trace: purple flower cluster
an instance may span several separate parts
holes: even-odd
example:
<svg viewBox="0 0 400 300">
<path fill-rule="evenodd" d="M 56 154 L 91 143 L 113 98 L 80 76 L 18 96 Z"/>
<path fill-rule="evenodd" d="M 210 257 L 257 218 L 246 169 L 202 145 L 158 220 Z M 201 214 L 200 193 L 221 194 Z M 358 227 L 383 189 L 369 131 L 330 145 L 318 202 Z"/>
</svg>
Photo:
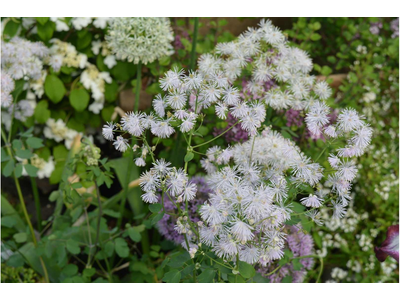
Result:
<svg viewBox="0 0 400 300">
<path fill-rule="evenodd" d="M 302 116 L 301 115 L 301 111 L 299 110 L 290 109 L 286 111 L 285 116 L 287 120 L 286 126 L 288 127 L 295 126 L 300 127 L 303 125 L 304 121 L 304 117 Z"/>
<path fill-rule="evenodd" d="M 270 273 L 278 267 L 278 263 L 272 263 L 265 267 L 259 267 L 257 271 L 263 276 L 269 279 L 271 283 L 277 283 L 282 282 L 283 278 L 287 276 L 292 276 L 292 283 L 299 283 L 303 281 L 307 271 L 311 269 L 314 263 L 314 258 L 304 258 L 299 260 L 303 267 L 299 270 L 295 270 L 295 267 L 293 266 L 293 262 L 288 263 L 284 265 L 274 273 L 268 276 L 266 274 Z M 302 230 L 295 226 L 287 226 L 288 233 L 286 241 L 287 245 L 286 248 L 290 250 L 293 254 L 293 257 L 298 257 L 307 256 L 312 254 L 314 249 L 314 245 L 312 237 L 308 234 L 303 232 Z"/>
<path fill-rule="evenodd" d="M 382 23 L 380 22 L 374 22 L 370 24 L 370 32 L 375 35 L 378 35 L 380 31 L 381 28 L 382 30 Z"/>
<path fill-rule="evenodd" d="M 196 196 L 193 200 L 188 202 L 189 218 L 190 216 L 191 221 L 196 222 L 201 221 L 198 212 L 197 214 L 198 207 L 204 203 L 208 199 L 208 195 L 213 191 L 208 187 L 204 178 L 199 176 L 191 177 L 191 182 L 197 184 L 197 191 Z M 165 214 L 162 219 L 158 222 L 157 226 L 160 233 L 168 240 L 172 241 L 177 244 L 182 243 L 184 239 L 183 235 L 180 234 L 173 229 L 176 224 L 176 217 Z M 165 194 L 164 199 L 164 206 L 167 212 L 175 214 L 178 214 L 178 211 L 176 207 L 169 199 Z M 184 210 L 185 203 L 181 203 L 181 208 Z"/>
<path fill-rule="evenodd" d="M 189 35 L 188 33 L 184 31 L 181 35 L 175 35 L 174 46 L 175 50 L 184 49 L 184 46 L 181 40 L 182 37 L 189 40 L 190 38 L 189 39 Z"/>
<path fill-rule="evenodd" d="M 236 142 L 243 142 L 247 141 L 249 137 L 247 131 L 243 129 L 239 123 L 238 123 L 229 131 L 224 135 L 225 140 L 229 143 Z M 228 113 L 226 122 L 228 123 L 226 127 L 222 129 L 214 128 L 213 136 L 217 136 L 219 135 L 223 132 L 234 125 L 237 121 L 237 119 L 230 114 L 232 113 Z"/>
</svg>

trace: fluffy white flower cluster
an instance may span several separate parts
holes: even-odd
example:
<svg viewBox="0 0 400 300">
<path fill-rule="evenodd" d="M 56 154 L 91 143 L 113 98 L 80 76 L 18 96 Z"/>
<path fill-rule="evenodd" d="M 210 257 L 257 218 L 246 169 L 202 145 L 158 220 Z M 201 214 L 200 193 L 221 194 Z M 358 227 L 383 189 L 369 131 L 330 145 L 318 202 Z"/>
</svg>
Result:
<svg viewBox="0 0 400 300">
<path fill-rule="evenodd" d="M 218 257 L 233 261 L 241 260 L 252 264 L 259 263 L 264 266 L 273 260 L 280 259 L 283 255 L 285 234 L 283 230 L 285 222 L 291 218 L 291 205 L 298 195 L 309 195 L 298 200 L 309 209 L 304 213 L 318 225 L 322 224 L 319 208 L 326 204 L 333 209 L 333 217 L 343 217 L 350 197 L 351 182 L 355 177 L 357 170 L 350 158 L 362 154 L 370 142 L 372 130 L 353 109 L 344 109 L 335 124 L 329 125 L 329 108 L 324 101 L 331 96 L 331 90 L 325 82 L 316 82 L 314 77 L 309 74 L 313 64 L 305 52 L 287 45 L 284 35 L 268 21 L 262 21 L 258 29 L 249 29 L 234 42 L 218 44 L 215 55 L 205 54 L 199 59 L 199 70 L 186 74 L 181 70 L 170 70 L 160 81 L 161 88 L 166 92 L 165 96 L 158 95 L 153 101 L 154 113 L 146 114 L 140 112 L 130 113 L 123 117 L 121 124 L 110 123 L 103 128 L 103 136 L 114 143 L 117 150 L 124 152 L 129 148 L 128 140 L 121 136 L 113 137 L 117 128 L 143 141 L 142 154 L 135 162 L 139 166 L 144 166 L 146 154 L 154 151 L 145 140 L 145 131 L 150 130 L 153 135 L 162 138 L 170 137 L 178 128 L 187 139 L 189 152 L 193 150 L 191 140 L 198 122 L 203 120 L 206 109 L 214 105 L 216 115 L 223 120 L 229 111 L 252 137 L 247 142 L 223 149 L 216 146 L 208 149 L 205 157 L 200 163 L 208 173 L 208 183 L 213 190 L 206 204 L 199 209 L 203 221 L 197 224 L 198 233 L 185 212 L 181 212 L 175 230 L 186 237 L 184 247 L 194 256 L 200 243 L 210 246 Z M 266 116 L 266 106 L 276 109 L 296 108 L 308 110 L 306 121 L 311 133 L 325 135 L 328 148 L 335 139 L 347 138 L 347 146 L 338 150 L 338 156 L 331 155 L 328 160 L 332 170 L 325 171 L 320 164 L 305 155 L 293 142 L 267 127 L 259 136 L 259 129 L 263 126 Z M 142 175 L 140 185 L 145 193 L 142 197 L 145 202 L 154 203 L 159 201 L 158 191 L 165 193 L 175 202 L 190 201 L 195 193 L 196 185 L 188 183 L 187 173 L 183 169 L 178 170 L 163 160 L 156 162 L 153 157 L 154 166 Z M 248 86 L 258 98 L 241 97 L 240 91 L 232 85 L 241 75 L 244 68 L 251 71 L 252 79 Z M 269 81 L 274 81 L 272 89 L 264 88 Z M 324 185 L 332 185 L 331 191 L 324 189 Z"/>
<path fill-rule="evenodd" d="M 114 18 L 111 23 L 109 31 L 106 40 L 118 59 L 127 60 L 136 64 L 140 62 L 144 64 L 150 63 L 164 56 L 170 56 L 174 52 L 171 43 L 174 39 L 173 32 L 168 18 L 134 17 L 136 18 Z"/>
<path fill-rule="evenodd" d="M 12 79 L 16 80 L 23 79 L 37 79 L 41 78 L 43 65 L 42 59 L 48 55 L 49 51 L 47 47 L 40 42 L 30 42 L 19 37 L 15 37 L 6 43 L 2 43 L 1 51 L 2 51 L 1 63 L 2 73 L 4 72 L 10 75 Z"/>
<path fill-rule="evenodd" d="M 289 188 L 301 189 L 304 183 L 316 188 L 322 176 L 323 168 L 306 156 L 289 140 L 282 137 L 279 133 L 266 129 L 258 136 L 242 144 L 238 144 L 233 147 L 222 150 L 218 147 L 210 148 L 207 152 L 207 158 L 201 162 L 209 172 L 208 183 L 214 191 L 210 196 L 207 204 L 201 207 L 200 213 L 205 224 L 200 230 L 200 237 L 202 242 L 212 247 L 217 255 L 226 259 L 233 260 L 238 256 L 240 260 L 253 264 L 258 262 L 264 266 L 272 260 L 279 259 L 283 256 L 284 238 L 283 228 L 285 221 L 289 220 L 292 211 L 288 200 Z M 301 199 L 302 204 L 313 209 L 320 207 L 324 201 L 318 191 L 314 195 Z M 234 162 L 233 166 L 225 166 L 232 158 Z M 313 214 L 314 218 L 318 219 L 317 214 Z M 220 170 L 216 169 L 219 164 Z"/>
<path fill-rule="evenodd" d="M 140 186 L 145 193 L 141 196 L 144 202 L 151 203 L 155 203 L 159 201 L 159 196 L 157 192 L 161 190 L 167 194 L 169 198 L 173 197 L 177 202 L 190 201 L 194 199 L 197 191 L 197 186 L 193 183 L 189 182 L 187 173 L 182 169 L 177 169 L 174 167 L 170 168 L 170 163 L 165 161 L 164 159 L 154 161 L 153 166 L 150 170 L 143 173 L 140 178 Z"/>
<path fill-rule="evenodd" d="M 15 86 L 14 80 L 6 73 L 1 72 L 1 106 L 4 107 L 9 107 L 13 100 L 13 96 L 10 93 L 14 90 Z"/>
<path fill-rule="evenodd" d="M 262 104 L 266 104 L 275 109 L 286 109 L 290 107 L 297 109 L 304 109 L 317 98 L 323 100 L 328 98 L 331 93 L 329 86 L 324 82 L 315 83 L 315 77 L 308 74 L 312 69 L 312 62 L 307 53 L 297 48 L 288 46 L 284 34 L 269 21 L 262 20 L 257 29 L 251 28 L 239 36 L 237 40 L 227 43 L 219 43 L 216 47 L 216 55 L 206 54 L 202 55 L 199 60 L 199 68 L 203 74 L 209 75 L 219 71 L 231 82 L 237 80 L 244 69 L 251 70 L 252 77 L 248 84 L 250 91 L 258 96 Z M 265 83 L 271 81 L 275 83 L 271 89 L 265 89 Z"/>
<path fill-rule="evenodd" d="M 59 118 L 56 122 L 54 119 L 51 118 L 46 121 L 46 126 L 44 129 L 44 134 L 46 138 L 54 139 L 57 142 L 65 141 L 65 145 L 67 149 L 70 149 L 73 141 L 78 132 L 74 130 L 68 128 L 64 122 L 60 119 Z"/>
</svg>

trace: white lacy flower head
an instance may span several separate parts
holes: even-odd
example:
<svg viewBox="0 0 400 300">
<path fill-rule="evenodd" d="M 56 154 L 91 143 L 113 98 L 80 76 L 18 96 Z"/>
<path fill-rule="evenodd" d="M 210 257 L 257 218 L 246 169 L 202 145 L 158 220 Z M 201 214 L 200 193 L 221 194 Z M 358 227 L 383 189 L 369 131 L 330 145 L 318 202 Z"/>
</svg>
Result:
<svg viewBox="0 0 400 300">
<path fill-rule="evenodd" d="M 35 80 L 40 78 L 42 74 L 43 64 L 43 59 L 48 56 L 49 52 L 48 48 L 42 42 L 31 42 L 19 37 L 14 37 L 8 42 L 2 42 L 1 51 L 2 51 L 1 64 L 2 73 L 5 72 L 14 80 L 23 79 L 33 79 Z"/>
<path fill-rule="evenodd" d="M 73 141 L 78 132 L 67 127 L 65 123 L 60 119 L 56 121 L 51 118 L 46 121 L 46 126 L 43 131 L 46 138 L 54 139 L 57 142 L 65 141 L 65 145 L 67 149 L 70 149 Z"/>
<path fill-rule="evenodd" d="M 140 62 L 144 64 L 150 63 L 164 56 L 170 56 L 173 52 L 173 48 L 171 44 L 174 38 L 172 29 L 168 18 L 134 17 L 136 18 L 115 18 L 112 20 L 106 40 L 118 59 L 125 60 L 137 64 Z"/>
</svg>

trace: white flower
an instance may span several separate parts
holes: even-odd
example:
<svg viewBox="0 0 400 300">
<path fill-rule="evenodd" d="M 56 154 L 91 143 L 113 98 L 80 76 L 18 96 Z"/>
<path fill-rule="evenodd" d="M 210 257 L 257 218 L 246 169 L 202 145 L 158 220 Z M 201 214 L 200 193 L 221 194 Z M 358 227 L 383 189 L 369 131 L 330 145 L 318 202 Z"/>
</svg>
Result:
<svg viewBox="0 0 400 300">
<path fill-rule="evenodd" d="M 174 109 L 181 109 L 185 106 L 187 99 L 185 94 L 181 93 L 176 91 L 177 92 L 174 92 L 168 96 L 166 101 L 169 106 Z"/>
<path fill-rule="evenodd" d="M 73 26 L 76 30 L 80 30 L 87 26 L 92 22 L 92 18 L 88 17 L 78 17 L 76 18 L 72 18 L 72 22 L 71 20 Z"/>
<path fill-rule="evenodd" d="M 161 160 L 155 160 L 157 161 L 153 163 L 154 167 L 153 169 L 157 171 L 160 175 L 165 175 L 170 172 L 171 168 L 169 166 L 172 164 L 168 162 L 167 162 L 163 159 L 159 159 Z"/>
<path fill-rule="evenodd" d="M 312 207 L 317 208 L 321 206 L 323 201 L 324 200 L 320 198 L 315 195 L 310 194 L 308 197 L 303 198 L 300 200 L 302 204 L 308 207 Z"/>
<path fill-rule="evenodd" d="M 115 128 L 115 124 L 112 123 L 114 122 L 107 122 L 107 125 L 104 125 L 102 131 L 103 137 L 107 140 L 112 141 L 114 137 L 114 133 L 113 131 Z"/>
<path fill-rule="evenodd" d="M 259 250 L 258 248 L 253 246 L 249 247 L 250 246 L 246 246 L 242 248 L 244 249 L 240 249 L 239 254 L 239 259 L 250 264 L 253 264 L 257 262 L 259 258 Z"/>
<path fill-rule="evenodd" d="M 152 204 L 153 203 L 157 203 L 159 198 L 158 197 L 155 193 L 155 192 L 151 190 L 152 191 L 145 192 L 147 193 L 142 194 L 141 198 L 142 198 L 144 202 Z"/>
<path fill-rule="evenodd" d="M 323 81 L 316 83 L 316 85 L 314 87 L 314 92 L 323 100 L 324 100 L 328 99 L 331 95 L 332 92 L 330 87 L 329 86 L 325 81 Z"/>
<path fill-rule="evenodd" d="M 353 162 L 349 161 L 349 162 L 342 163 L 338 168 L 338 176 L 342 177 L 344 180 L 351 181 L 354 179 L 357 173 L 357 169 Z"/>
<path fill-rule="evenodd" d="M 159 93 L 153 101 L 153 105 L 154 109 L 158 116 L 162 118 L 163 117 L 165 116 L 165 111 L 166 105 L 165 101 L 161 95 Z"/>
<path fill-rule="evenodd" d="M 223 103 L 218 103 L 215 108 L 216 114 L 220 119 L 226 119 L 227 117 L 228 107 Z"/>
<path fill-rule="evenodd" d="M 114 142 L 113 144 L 117 150 L 121 152 L 125 152 L 129 146 L 128 141 L 129 140 L 124 139 L 122 136 L 118 136 Z"/>
<path fill-rule="evenodd" d="M 182 124 L 180 126 L 180 130 L 185 133 L 186 132 L 190 131 L 193 127 L 195 123 L 189 118 L 184 120 L 183 120 Z"/>
<path fill-rule="evenodd" d="M 140 183 L 139 183 L 141 187 L 145 192 L 154 191 L 160 186 L 160 178 L 155 172 L 147 171 L 144 174 L 143 172 L 141 176 L 140 177 Z"/>
<path fill-rule="evenodd" d="M 183 198 L 185 201 L 189 201 L 193 200 L 196 195 L 197 191 L 197 188 L 196 184 L 193 183 L 189 183 L 184 189 L 183 194 Z"/>
<path fill-rule="evenodd" d="M 160 79 L 160 85 L 163 90 L 166 91 L 172 88 L 178 88 L 182 84 L 182 80 L 184 73 L 183 69 L 179 70 L 178 69 L 168 70 L 164 77 Z"/>
<path fill-rule="evenodd" d="M 145 160 L 141 157 L 139 157 L 135 159 L 135 165 L 139 167 L 143 167 L 146 166 Z"/>
<path fill-rule="evenodd" d="M 107 55 L 104 59 L 104 61 L 103 61 L 106 66 L 110 69 L 112 69 L 117 63 L 116 59 L 114 55 Z"/>
<path fill-rule="evenodd" d="M 164 56 L 172 56 L 173 50 L 171 43 L 174 39 L 173 32 L 168 18 L 162 18 L 136 17 L 134 18 L 114 18 L 110 26 L 106 40 L 118 59 L 127 60 L 136 64 L 140 62 L 144 64 L 150 63 Z"/>
<path fill-rule="evenodd" d="M 169 125 L 169 124 L 168 120 L 164 121 L 156 121 L 152 124 L 151 128 L 151 132 L 155 135 L 162 138 L 166 138 L 168 137 L 176 131 Z"/>
<path fill-rule="evenodd" d="M 132 112 L 128 113 L 123 117 L 121 122 L 124 130 L 128 131 L 132 136 L 138 137 L 142 135 L 144 131 L 144 127 L 143 127 L 142 123 L 145 117 L 144 113 L 138 112 Z"/>
<path fill-rule="evenodd" d="M 348 132 L 358 128 L 362 126 L 364 122 L 361 119 L 361 118 L 355 110 L 350 108 L 350 109 L 346 108 L 339 114 L 338 119 L 339 128 L 345 132 Z"/>
<path fill-rule="evenodd" d="M 107 17 L 97 17 L 93 22 L 93 24 L 96 28 L 105 29 L 107 25 L 111 20 L 113 18 Z"/>
<path fill-rule="evenodd" d="M 254 234 L 252 232 L 253 228 L 249 225 L 240 220 L 237 220 L 231 223 L 234 225 L 231 228 L 231 232 L 241 243 L 245 243 L 249 240 L 251 240 L 254 236 Z"/>
<path fill-rule="evenodd" d="M 334 126 L 330 125 L 328 126 L 324 129 L 325 134 L 329 136 L 330 137 L 334 138 L 337 137 L 336 128 Z"/>
</svg>

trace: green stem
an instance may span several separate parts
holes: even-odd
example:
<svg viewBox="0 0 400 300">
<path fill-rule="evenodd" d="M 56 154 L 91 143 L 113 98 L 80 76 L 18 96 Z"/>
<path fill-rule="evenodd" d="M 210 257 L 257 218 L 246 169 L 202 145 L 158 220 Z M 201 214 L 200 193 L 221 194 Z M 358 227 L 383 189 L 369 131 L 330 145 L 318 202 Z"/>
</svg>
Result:
<svg viewBox="0 0 400 300">
<path fill-rule="evenodd" d="M 129 157 L 128 168 L 126 174 L 126 178 L 124 186 L 124 195 L 121 200 L 120 206 L 119 213 L 120 214 L 117 222 L 117 228 L 121 228 L 120 227 L 122 223 L 123 214 L 125 206 L 128 196 L 128 189 L 130 178 L 133 160 L 133 159 L 130 155 Z"/>
<path fill-rule="evenodd" d="M 37 246 L 37 242 L 34 230 L 28 214 L 24 200 L 20 186 L 18 178 L 15 175 L 15 171 L 14 174 L 14 178 L 16 187 L 20 202 L 25 218 L 30 230 L 32 236 L 32 240 L 36 249 Z M 45 280 L 48 284 L 50 282 L 46 266 L 41 256 L 39 256 L 39 258 L 44 274 Z M 9 150 L 10 154 L 11 156 L 11 150 L 10 152 Z"/>
<path fill-rule="evenodd" d="M 99 244 L 100 227 L 102 212 L 102 206 L 100 197 L 100 193 L 99 188 L 96 181 L 95 182 L 96 189 L 98 204 L 98 210 L 99 208 L 98 214 L 97 227 L 96 234 L 96 238 L 95 245 L 97 248 L 98 242 Z"/>
<path fill-rule="evenodd" d="M 324 265 L 323 258 L 321 257 L 319 257 L 321 266 L 320 269 L 316 282 L 317 283 L 319 283 L 322 275 Z"/>
<path fill-rule="evenodd" d="M 197 41 L 198 31 L 199 19 L 200 18 L 196 17 L 194 19 L 194 27 L 192 45 L 191 56 L 190 65 L 190 69 L 193 70 L 194 70 L 196 62 L 196 51 Z"/>
<path fill-rule="evenodd" d="M 219 135 L 208 141 L 198 145 L 193 146 L 192 148 L 197 148 L 207 144 L 217 139 L 229 131 L 241 121 L 238 121 L 229 128 L 223 132 Z"/>
<path fill-rule="evenodd" d="M 137 72 L 136 87 L 135 104 L 134 111 L 137 112 L 139 108 L 140 97 L 141 85 L 141 70 L 142 66 L 140 60 L 137 66 Z"/>
<path fill-rule="evenodd" d="M 37 227 L 39 232 L 43 231 L 42 230 L 42 224 L 41 207 L 39 195 L 37 185 L 36 180 L 34 177 L 30 177 L 31 180 L 32 190 L 34 198 L 36 211 L 37 221 Z"/>
</svg>

